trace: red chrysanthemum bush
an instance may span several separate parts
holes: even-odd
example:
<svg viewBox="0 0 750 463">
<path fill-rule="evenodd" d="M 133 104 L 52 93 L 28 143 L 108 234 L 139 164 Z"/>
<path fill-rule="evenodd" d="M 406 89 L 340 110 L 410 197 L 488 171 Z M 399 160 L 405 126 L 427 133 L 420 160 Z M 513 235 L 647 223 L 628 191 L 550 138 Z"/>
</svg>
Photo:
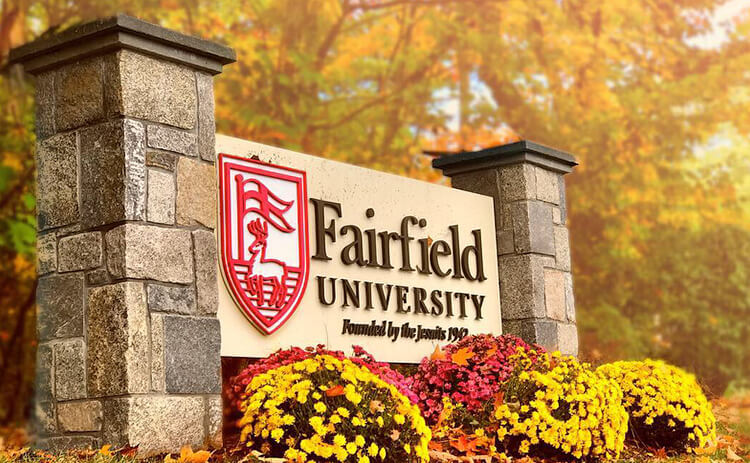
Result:
<svg viewBox="0 0 750 463">
<path fill-rule="evenodd" d="M 491 402 L 503 383 L 513 371 L 514 367 L 509 360 L 520 349 L 533 359 L 537 354 L 544 351 L 541 347 L 531 346 L 515 336 L 510 335 L 494 336 L 486 334 L 469 336 L 456 343 L 447 345 L 442 352 L 438 350 L 429 358 L 423 359 L 416 372 L 409 380 L 412 390 L 418 398 L 418 403 L 427 422 L 433 424 L 437 422 L 443 408 L 443 398 L 448 398 L 452 403 L 461 405 L 469 412 L 480 412 Z"/>
</svg>

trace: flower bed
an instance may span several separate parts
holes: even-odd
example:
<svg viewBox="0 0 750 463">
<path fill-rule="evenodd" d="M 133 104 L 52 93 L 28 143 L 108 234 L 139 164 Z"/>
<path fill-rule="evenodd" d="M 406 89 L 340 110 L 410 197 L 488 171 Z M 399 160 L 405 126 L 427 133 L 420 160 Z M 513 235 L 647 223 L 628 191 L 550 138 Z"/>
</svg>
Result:
<svg viewBox="0 0 750 463">
<path fill-rule="evenodd" d="M 619 458 L 627 435 L 652 451 L 668 448 L 678 451 L 709 447 L 715 440 L 715 422 L 707 401 L 692 376 L 662 362 L 619 362 L 596 369 L 558 353 L 547 353 L 512 336 L 470 336 L 423 360 L 413 375 L 407 378 L 357 347 L 353 358 L 321 347 L 283 350 L 250 366 L 233 379 L 230 397 L 236 410 L 243 446 L 266 456 L 290 461 L 391 462 L 426 462 L 430 447 L 435 462 L 447 457 L 463 458 L 477 456 L 505 462 L 509 456 L 564 460 L 608 461 Z"/>
</svg>

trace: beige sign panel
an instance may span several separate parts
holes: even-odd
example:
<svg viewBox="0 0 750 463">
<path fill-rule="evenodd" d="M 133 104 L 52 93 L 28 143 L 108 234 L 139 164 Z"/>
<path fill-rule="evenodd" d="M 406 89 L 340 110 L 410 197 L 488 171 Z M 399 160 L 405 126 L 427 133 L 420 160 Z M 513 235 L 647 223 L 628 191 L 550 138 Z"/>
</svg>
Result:
<svg viewBox="0 0 750 463">
<path fill-rule="evenodd" d="M 323 345 L 350 353 L 352 345 L 361 345 L 380 360 L 395 362 L 416 362 L 433 351 L 437 344 L 444 345 L 468 334 L 501 333 L 501 321 L 494 216 L 492 198 L 225 136 L 217 136 L 219 199 L 219 302 L 218 315 L 221 324 L 222 356 L 263 357 L 283 347 Z"/>
</svg>

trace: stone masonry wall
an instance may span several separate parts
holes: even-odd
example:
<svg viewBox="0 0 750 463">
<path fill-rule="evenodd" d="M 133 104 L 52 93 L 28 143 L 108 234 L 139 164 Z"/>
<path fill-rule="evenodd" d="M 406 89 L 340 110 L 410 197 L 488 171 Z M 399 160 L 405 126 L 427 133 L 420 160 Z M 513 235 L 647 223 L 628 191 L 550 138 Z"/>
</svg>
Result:
<svg viewBox="0 0 750 463">
<path fill-rule="evenodd" d="M 38 238 L 38 333 L 39 339 L 35 419 L 40 447 L 55 449 L 72 446 L 139 444 L 142 454 L 174 449 L 176 444 L 221 446 L 221 384 L 216 285 L 214 107 L 212 75 L 128 50 L 120 50 L 39 73 L 37 82 Z"/>
<path fill-rule="evenodd" d="M 494 197 L 503 331 L 563 353 L 577 355 L 578 345 L 568 231 L 566 225 L 565 187 L 563 174 L 528 162 L 521 162 L 452 176 L 452 187 Z"/>
</svg>

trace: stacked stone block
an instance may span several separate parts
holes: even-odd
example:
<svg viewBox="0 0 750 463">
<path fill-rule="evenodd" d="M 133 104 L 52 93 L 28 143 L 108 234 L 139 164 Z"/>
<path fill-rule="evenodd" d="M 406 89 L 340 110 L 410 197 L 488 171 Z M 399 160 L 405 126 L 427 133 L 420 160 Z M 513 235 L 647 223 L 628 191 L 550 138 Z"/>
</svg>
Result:
<svg viewBox="0 0 750 463">
<path fill-rule="evenodd" d="M 82 26 L 44 43 L 33 43 L 14 51 L 11 57 L 37 76 L 38 248 L 38 349 L 35 415 L 38 446 L 55 450 L 73 446 L 138 445 L 142 455 L 178 450 L 181 445 L 221 447 L 221 391 L 219 323 L 217 319 L 216 228 L 216 191 L 213 76 L 235 56 L 230 49 L 162 29 L 123 15 Z"/>
<path fill-rule="evenodd" d="M 451 178 L 452 187 L 489 196 L 494 200 L 503 332 L 517 335 L 530 342 L 538 343 L 546 348 L 576 355 L 578 346 L 568 232 L 566 224 L 566 212 L 564 174 L 570 172 L 576 163 L 569 154 L 527 141 L 523 141 L 480 151 L 444 157 L 435 160 L 432 165 Z"/>
</svg>

